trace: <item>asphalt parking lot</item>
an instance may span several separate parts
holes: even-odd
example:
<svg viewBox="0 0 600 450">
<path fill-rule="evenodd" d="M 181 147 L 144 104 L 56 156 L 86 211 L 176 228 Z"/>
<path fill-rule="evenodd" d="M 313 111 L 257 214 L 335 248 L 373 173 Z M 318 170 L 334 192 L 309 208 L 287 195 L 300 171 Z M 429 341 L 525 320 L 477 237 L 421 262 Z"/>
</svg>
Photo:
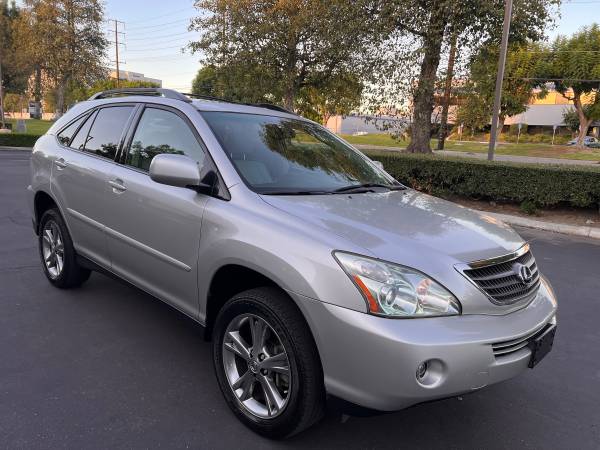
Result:
<svg viewBox="0 0 600 450">
<path fill-rule="evenodd" d="M 559 325 L 554 349 L 538 367 L 512 380 L 466 396 L 420 405 L 400 412 L 365 418 L 348 417 L 332 410 L 321 424 L 286 442 L 271 442 L 252 433 L 235 419 L 222 399 L 211 366 L 210 345 L 202 340 L 201 329 L 190 320 L 138 290 L 95 273 L 79 290 L 61 291 L 51 287 L 42 273 L 25 196 L 29 170 L 27 152 L 0 151 L 0 448 L 299 448 L 532 448 L 589 449 L 600 448 L 600 241 L 568 237 L 549 233 L 520 230 L 531 243 L 540 267 L 553 283 L 560 303 Z"/>
</svg>

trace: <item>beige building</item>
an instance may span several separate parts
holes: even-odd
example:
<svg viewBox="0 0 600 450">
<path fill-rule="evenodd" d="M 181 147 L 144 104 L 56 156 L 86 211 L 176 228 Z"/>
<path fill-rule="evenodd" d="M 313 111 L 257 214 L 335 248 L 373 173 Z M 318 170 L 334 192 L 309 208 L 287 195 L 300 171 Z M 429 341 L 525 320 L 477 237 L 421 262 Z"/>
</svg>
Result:
<svg viewBox="0 0 600 450">
<path fill-rule="evenodd" d="M 158 85 L 158 87 L 162 87 L 162 80 L 153 78 L 147 77 L 142 73 L 135 72 L 129 71 L 119 70 L 119 79 L 122 80 L 133 81 L 150 82 Z M 117 78 L 116 74 L 116 70 L 112 69 L 110 72 L 110 78 L 116 79 Z"/>
</svg>

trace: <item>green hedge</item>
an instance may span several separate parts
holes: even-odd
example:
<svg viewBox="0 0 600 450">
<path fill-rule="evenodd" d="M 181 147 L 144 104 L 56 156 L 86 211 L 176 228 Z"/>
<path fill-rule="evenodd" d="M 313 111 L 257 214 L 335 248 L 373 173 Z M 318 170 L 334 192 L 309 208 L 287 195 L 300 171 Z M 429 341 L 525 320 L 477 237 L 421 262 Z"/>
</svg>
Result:
<svg viewBox="0 0 600 450">
<path fill-rule="evenodd" d="M 25 134 L 17 133 L 8 133 L 6 134 L 0 133 L 0 146 L 26 147 L 32 147 L 40 136 L 36 135 Z"/>
<path fill-rule="evenodd" d="M 545 165 L 492 162 L 463 158 L 448 158 L 437 156 L 404 154 L 398 153 L 391 154 L 372 151 L 366 151 L 370 157 L 383 163 L 386 170 L 400 181 L 416 189 L 439 196 L 454 195 L 476 199 L 522 203 L 527 202 L 540 206 L 549 206 L 564 204 L 579 207 L 598 207 L 600 203 L 600 167 L 589 166 Z"/>
</svg>

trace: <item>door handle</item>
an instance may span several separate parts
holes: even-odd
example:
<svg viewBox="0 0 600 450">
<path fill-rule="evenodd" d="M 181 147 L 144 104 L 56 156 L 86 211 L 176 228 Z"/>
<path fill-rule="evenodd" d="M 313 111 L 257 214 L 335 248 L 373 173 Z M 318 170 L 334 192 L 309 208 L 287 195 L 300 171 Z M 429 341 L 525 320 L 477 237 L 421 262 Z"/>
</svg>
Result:
<svg viewBox="0 0 600 450">
<path fill-rule="evenodd" d="M 118 179 L 114 180 L 111 180 L 107 183 L 113 188 L 113 192 L 116 193 L 121 193 L 127 190 L 127 189 L 124 185 L 122 180 Z"/>
<path fill-rule="evenodd" d="M 68 165 L 68 163 L 63 159 L 65 158 L 60 158 L 56 160 L 55 159 L 55 164 L 59 170 L 66 168 Z"/>
</svg>

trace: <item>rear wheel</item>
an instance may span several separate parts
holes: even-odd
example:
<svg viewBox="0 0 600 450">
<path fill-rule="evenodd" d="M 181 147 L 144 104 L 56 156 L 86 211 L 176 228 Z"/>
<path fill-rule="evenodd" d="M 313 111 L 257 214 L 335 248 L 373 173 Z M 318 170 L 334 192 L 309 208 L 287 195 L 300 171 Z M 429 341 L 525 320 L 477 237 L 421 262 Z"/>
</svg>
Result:
<svg viewBox="0 0 600 450">
<path fill-rule="evenodd" d="M 62 217 L 57 209 L 50 209 L 45 212 L 40 220 L 39 237 L 39 252 L 45 274 L 50 282 L 55 286 L 59 288 L 70 288 L 79 286 L 88 279 L 91 273 L 90 270 L 83 268 L 77 264 L 76 255 L 71 238 Z"/>
<path fill-rule="evenodd" d="M 260 288 L 247 291 L 237 295 L 225 304 L 217 319 L 213 337 L 213 351 L 215 368 L 220 387 L 230 407 L 240 420 L 255 431 L 263 435 L 274 438 L 286 437 L 297 433 L 310 426 L 323 416 L 325 405 L 322 370 L 313 338 L 299 310 L 282 291 L 272 288 Z"/>
</svg>

